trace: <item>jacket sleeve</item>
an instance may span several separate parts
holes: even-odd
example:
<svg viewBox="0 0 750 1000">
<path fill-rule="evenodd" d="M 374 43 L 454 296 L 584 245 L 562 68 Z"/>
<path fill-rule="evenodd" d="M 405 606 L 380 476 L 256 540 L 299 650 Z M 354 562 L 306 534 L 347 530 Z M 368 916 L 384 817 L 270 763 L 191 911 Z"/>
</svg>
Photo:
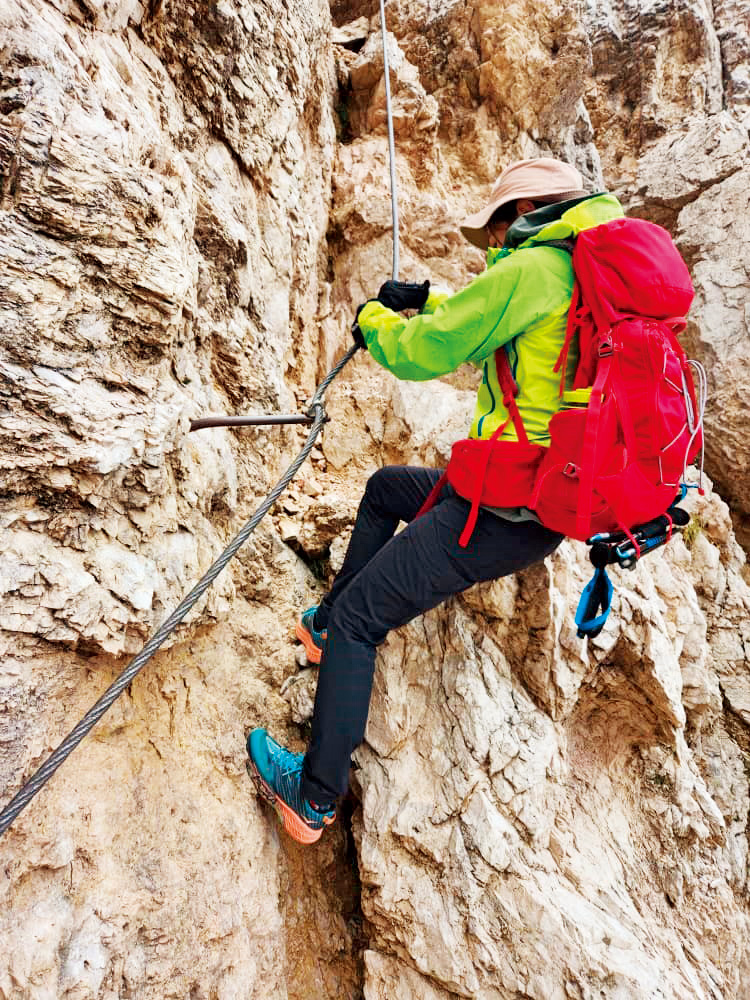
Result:
<svg viewBox="0 0 750 1000">
<path fill-rule="evenodd" d="M 451 297 L 453 293 L 443 288 L 432 286 L 424 306 L 420 311 L 423 314 L 433 314 L 438 307 L 447 299 Z"/>
<path fill-rule="evenodd" d="M 418 381 L 427 380 L 453 371 L 466 361 L 480 362 L 534 323 L 556 309 L 572 292 L 572 270 L 568 256 L 549 248 L 539 248 L 514 253 L 497 262 L 467 285 L 464 289 L 441 302 L 431 314 L 425 313 L 406 319 L 375 301 L 368 303 L 360 313 L 358 322 L 370 353 L 377 362 L 400 379 Z M 549 275 L 551 281 L 545 281 L 548 263 L 561 273 Z M 538 258 L 540 254 L 554 254 L 554 259 Z"/>
</svg>

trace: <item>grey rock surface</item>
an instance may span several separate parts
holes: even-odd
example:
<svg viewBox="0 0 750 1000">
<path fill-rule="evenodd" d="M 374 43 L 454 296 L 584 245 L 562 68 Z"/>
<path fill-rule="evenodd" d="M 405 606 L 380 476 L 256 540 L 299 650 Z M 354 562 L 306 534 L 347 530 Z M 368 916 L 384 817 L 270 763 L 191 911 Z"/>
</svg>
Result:
<svg viewBox="0 0 750 1000">
<path fill-rule="evenodd" d="M 691 495 L 688 533 L 619 579 L 611 624 L 588 646 L 576 637 L 572 611 L 590 571 L 582 544 L 566 541 L 543 565 L 471 590 L 389 636 L 378 657 L 371 713 L 339 821 L 313 849 L 298 849 L 257 799 L 244 771 L 244 735 L 259 725 L 298 751 L 304 748 L 318 675 L 294 646 L 295 615 L 317 601 L 342 560 L 366 477 L 383 463 L 443 464 L 468 425 L 479 373 L 469 366 L 432 384 L 398 383 L 361 352 L 326 394 L 330 422 L 297 480 L 176 633 L 0 841 L 0 1000 L 303 1000 L 589 999 L 743 1000 L 750 977 L 749 887 L 750 607 L 747 566 L 748 244 L 747 0 L 606 3 L 391 0 L 387 6 L 397 140 L 402 278 L 460 289 L 484 264 L 456 231 L 510 159 L 549 153 L 573 159 L 591 189 L 614 188 L 633 212 L 668 226 L 691 267 L 697 293 L 685 341 L 709 371 L 706 496 Z M 391 272 L 391 214 L 379 27 L 374 6 L 359 0 L 192 3 L 8 0 L 0 12 L 0 780 L 4 803 L 79 719 L 244 523 L 304 441 L 300 429 L 188 432 L 194 416 L 298 410 L 347 345 L 352 314 Z"/>
</svg>

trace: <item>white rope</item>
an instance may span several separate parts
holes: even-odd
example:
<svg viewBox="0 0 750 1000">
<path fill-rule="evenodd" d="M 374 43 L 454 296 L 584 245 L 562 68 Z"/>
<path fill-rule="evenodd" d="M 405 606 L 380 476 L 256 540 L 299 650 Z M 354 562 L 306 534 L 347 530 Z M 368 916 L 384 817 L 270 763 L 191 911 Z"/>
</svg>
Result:
<svg viewBox="0 0 750 1000">
<path fill-rule="evenodd" d="M 699 489 L 703 488 L 702 482 L 704 470 L 705 446 L 705 437 L 703 433 L 704 417 L 708 393 L 708 387 L 706 371 L 701 363 L 692 359 L 688 359 L 688 363 L 695 373 L 696 379 L 697 414 L 693 412 L 692 403 L 684 375 L 683 383 L 688 415 L 688 424 L 691 434 L 686 450 L 683 476 L 685 480 L 687 469 L 687 457 L 697 434 L 701 432 L 701 455 L 699 473 Z"/>
<path fill-rule="evenodd" d="M 399 271 L 399 238 L 398 197 L 396 171 L 395 148 L 392 114 L 389 62 L 384 0 L 380 0 L 380 12 L 383 49 L 384 72 L 385 84 L 390 173 L 393 243 L 393 259 L 392 276 L 393 280 L 397 280 Z"/>
</svg>

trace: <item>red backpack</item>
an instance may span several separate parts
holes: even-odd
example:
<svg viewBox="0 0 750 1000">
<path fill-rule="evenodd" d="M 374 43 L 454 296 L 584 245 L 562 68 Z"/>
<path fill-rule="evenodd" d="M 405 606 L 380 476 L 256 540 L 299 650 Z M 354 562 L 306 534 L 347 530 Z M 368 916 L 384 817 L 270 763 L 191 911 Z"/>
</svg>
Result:
<svg viewBox="0 0 750 1000">
<path fill-rule="evenodd" d="M 701 421 L 689 362 L 675 335 L 683 330 L 694 293 L 688 271 L 667 231 L 643 220 L 621 218 L 581 232 L 571 248 L 575 282 L 564 345 L 553 371 L 562 373 L 560 391 L 562 397 L 568 352 L 573 338 L 578 337 L 579 355 L 573 389 L 591 389 L 587 403 L 558 411 L 549 421 L 550 447 L 530 443 L 515 400 L 517 390 L 504 349 L 495 352 L 498 376 L 509 417 L 488 440 L 465 439 L 455 443 L 448 467 L 422 509 L 426 512 L 434 503 L 446 480 L 473 505 L 459 544 L 467 546 L 481 506 L 531 508 L 546 527 L 582 541 L 601 532 L 626 531 L 664 513 L 674 500 L 685 469 L 702 448 Z M 499 440 L 511 419 L 517 432 L 518 441 Z"/>
</svg>

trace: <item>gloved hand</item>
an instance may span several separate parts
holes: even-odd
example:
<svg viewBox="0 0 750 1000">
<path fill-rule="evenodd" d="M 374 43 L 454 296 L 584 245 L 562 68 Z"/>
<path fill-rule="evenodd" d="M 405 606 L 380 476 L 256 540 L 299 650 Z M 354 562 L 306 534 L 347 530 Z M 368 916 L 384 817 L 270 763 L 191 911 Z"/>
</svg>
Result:
<svg viewBox="0 0 750 1000">
<path fill-rule="evenodd" d="M 367 350 L 367 346 L 361 330 L 356 320 L 352 323 L 351 331 L 352 337 L 357 347 Z"/>
<path fill-rule="evenodd" d="M 363 308 L 371 301 L 377 301 L 371 299 L 364 303 L 363 303 L 357 308 L 354 321 L 351 328 L 351 333 L 354 341 L 357 346 L 362 349 L 368 349 L 363 335 L 358 323 L 358 317 Z"/>
<path fill-rule="evenodd" d="M 388 280 L 380 288 L 377 298 L 381 304 L 395 311 L 401 311 L 407 309 L 422 309 L 429 295 L 430 283 L 428 279 L 421 284 L 394 280 Z"/>
</svg>

